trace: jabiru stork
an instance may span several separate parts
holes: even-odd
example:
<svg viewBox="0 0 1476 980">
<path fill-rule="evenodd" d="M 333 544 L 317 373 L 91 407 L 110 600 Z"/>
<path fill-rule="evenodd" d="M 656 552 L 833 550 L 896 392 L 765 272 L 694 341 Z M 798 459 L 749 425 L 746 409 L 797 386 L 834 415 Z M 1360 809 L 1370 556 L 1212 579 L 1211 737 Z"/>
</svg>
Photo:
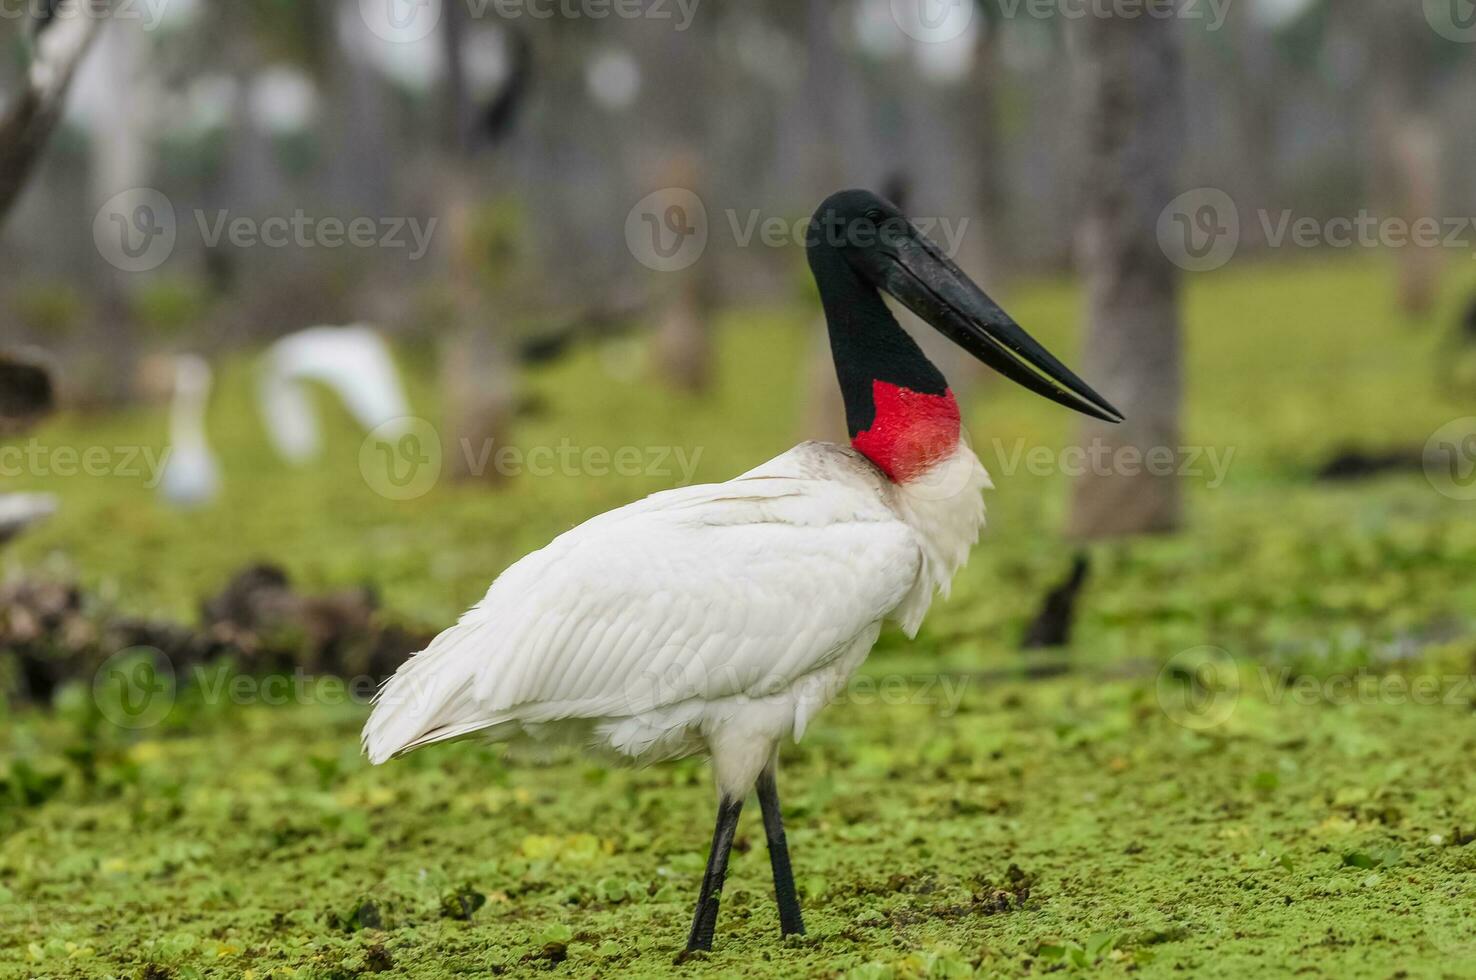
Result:
<svg viewBox="0 0 1476 980">
<path fill-rule="evenodd" d="M 763 816 L 783 934 L 804 932 L 775 785 L 777 752 L 785 738 L 800 738 L 820 708 L 842 691 L 890 619 L 914 637 L 935 593 L 945 593 L 985 523 L 982 491 L 992 485 L 982 465 L 961 438 L 960 412 L 947 381 L 898 324 L 880 294 L 885 291 L 982 362 L 1044 397 L 1096 418 L 1121 422 L 1121 414 L 1034 340 L 891 204 L 869 191 L 849 189 L 826 198 L 810 223 L 806 254 L 821 295 L 852 445 L 807 442 L 727 483 L 668 490 L 594 518 L 512 565 L 494 581 L 485 597 L 385 683 L 363 732 L 363 747 L 376 765 L 420 746 L 477 733 L 496 741 L 578 744 L 606 758 L 640 764 L 705 753 L 711 760 L 718 797 L 716 827 L 686 949 L 710 950 L 730 851 L 744 801 L 756 789 Z"/>
</svg>

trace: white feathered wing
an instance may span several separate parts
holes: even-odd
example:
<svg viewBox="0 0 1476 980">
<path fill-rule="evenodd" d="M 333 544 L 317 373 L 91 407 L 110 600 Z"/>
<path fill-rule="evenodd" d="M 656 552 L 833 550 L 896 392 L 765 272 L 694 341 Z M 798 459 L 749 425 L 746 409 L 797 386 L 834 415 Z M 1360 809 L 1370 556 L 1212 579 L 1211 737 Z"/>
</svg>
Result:
<svg viewBox="0 0 1476 980">
<path fill-rule="evenodd" d="M 664 734 L 653 729 L 685 719 L 694 725 L 703 710 L 734 697 L 778 698 L 864 642 L 868 650 L 879 623 L 915 590 L 923 560 L 916 534 L 886 505 L 881 477 L 863 460 L 837 447 L 808 443 L 729 483 L 668 491 L 594 518 L 508 568 L 492 585 L 487 596 L 386 682 L 363 734 L 364 747 L 375 764 L 411 748 L 484 730 L 493 739 L 535 735 L 540 727 L 577 719 L 597 725 L 616 751 L 637 758 Z M 647 724 L 638 735 L 609 736 L 621 718 Z M 819 705 L 796 704 L 791 713 L 813 712 Z"/>
</svg>

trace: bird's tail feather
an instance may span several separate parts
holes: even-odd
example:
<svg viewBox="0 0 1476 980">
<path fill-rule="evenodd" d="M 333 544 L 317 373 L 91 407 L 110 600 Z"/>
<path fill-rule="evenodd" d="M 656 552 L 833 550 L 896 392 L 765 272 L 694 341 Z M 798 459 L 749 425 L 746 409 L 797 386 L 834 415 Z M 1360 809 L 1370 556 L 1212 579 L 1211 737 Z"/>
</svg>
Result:
<svg viewBox="0 0 1476 980">
<path fill-rule="evenodd" d="M 381 688 L 362 734 L 362 747 L 372 763 L 378 765 L 395 756 L 427 744 L 462 737 L 505 720 L 481 707 L 474 698 L 466 651 L 462 649 L 472 631 L 459 624 L 441 633 L 425 650 L 411 656 Z"/>
</svg>

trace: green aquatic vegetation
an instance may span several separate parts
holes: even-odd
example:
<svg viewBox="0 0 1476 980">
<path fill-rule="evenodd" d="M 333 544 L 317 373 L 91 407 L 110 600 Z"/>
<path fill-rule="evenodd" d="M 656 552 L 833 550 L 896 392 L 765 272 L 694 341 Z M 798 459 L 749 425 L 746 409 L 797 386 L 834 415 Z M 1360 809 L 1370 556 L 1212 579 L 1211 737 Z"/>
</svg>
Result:
<svg viewBox="0 0 1476 980">
<path fill-rule="evenodd" d="M 996 474 L 986 541 L 915 643 L 889 630 L 861 675 L 781 761 L 786 817 L 810 934 L 780 939 L 758 814 L 744 814 L 713 952 L 677 962 L 709 843 L 711 788 L 701 762 L 610 772 L 573 757 L 530 766 L 474 742 L 440 746 L 373 769 L 357 753 L 364 706 L 319 690 L 283 705 L 214 703 L 187 682 L 159 725 L 130 731 L 108 722 L 109 688 L 66 687 L 51 710 L 9 709 L 0 746 L 0 976 L 178 978 L 732 975 L 894 978 L 1039 974 L 1234 977 L 1249 975 L 1468 976 L 1476 972 L 1476 576 L 1473 505 L 1439 495 L 1418 471 L 1352 484 L 1318 484 L 1308 474 L 1342 444 L 1415 445 L 1471 408 L 1434 383 L 1434 331 L 1398 321 L 1379 266 L 1346 262 L 1242 271 L 1195 280 L 1188 294 L 1191 407 L 1184 443 L 1235 451 L 1221 484 L 1190 478 L 1190 524 L 1180 536 L 1097 546 L 1072 648 L 1023 654 L 1014 645 L 1044 590 L 1065 574 L 1070 550 L 1057 540 L 1067 484 L 1059 472 L 1006 471 L 1015 446 L 1061 446 L 1072 420 L 998 384 L 966 396 L 976 450 Z M 12 482 L 62 495 L 63 515 L 5 553 L 12 570 L 79 579 L 98 599 L 130 613 L 183 618 L 247 561 L 278 560 L 307 591 L 372 583 L 391 618 L 421 629 L 446 624 L 510 561 L 585 517 L 675 482 L 673 473 L 519 475 L 500 491 L 444 484 L 403 503 L 377 496 L 359 473 L 360 436 L 331 404 L 325 459 L 298 471 L 274 461 L 251 411 L 251 364 L 226 364 L 210 420 L 227 487 L 219 507 L 183 516 L 161 507 L 144 479 L 33 474 Z M 719 387 L 709 402 L 665 394 L 644 383 L 638 345 L 584 354 L 529 379 L 546 410 L 519 425 L 520 446 L 701 448 L 695 479 L 725 479 L 793 444 L 809 311 L 742 311 L 724 323 Z M 37 434 L 39 446 L 162 446 L 161 411 L 145 407 L 113 418 L 65 418 Z M 1078 297 L 1056 283 L 1023 288 L 1008 304 L 1022 322 L 1068 354 Z M 429 419 L 437 417 L 428 356 L 410 350 L 412 398 Z M 779 394 L 756 402 L 752 378 Z"/>
</svg>

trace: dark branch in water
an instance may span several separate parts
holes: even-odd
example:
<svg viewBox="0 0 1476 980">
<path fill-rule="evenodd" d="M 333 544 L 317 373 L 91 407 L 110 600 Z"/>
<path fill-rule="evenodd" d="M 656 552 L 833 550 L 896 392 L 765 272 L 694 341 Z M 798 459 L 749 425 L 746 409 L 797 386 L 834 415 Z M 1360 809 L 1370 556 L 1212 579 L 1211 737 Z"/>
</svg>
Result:
<svg viewBox="0 0 1476 980">
<path fill-rule="evenodd" d="M 1089 573 L 1089 563 L 1086 553 L 1080 551 L 1074 558 L 1072 568 L 1066 580 L 1048 593 L 1037 616 L 1027 630 L 1022 643 L 1022 649 L 1040 649 L 1067 646 L 1069 642 L 1074 623 L 1076 601 Z"/>
</svg>

